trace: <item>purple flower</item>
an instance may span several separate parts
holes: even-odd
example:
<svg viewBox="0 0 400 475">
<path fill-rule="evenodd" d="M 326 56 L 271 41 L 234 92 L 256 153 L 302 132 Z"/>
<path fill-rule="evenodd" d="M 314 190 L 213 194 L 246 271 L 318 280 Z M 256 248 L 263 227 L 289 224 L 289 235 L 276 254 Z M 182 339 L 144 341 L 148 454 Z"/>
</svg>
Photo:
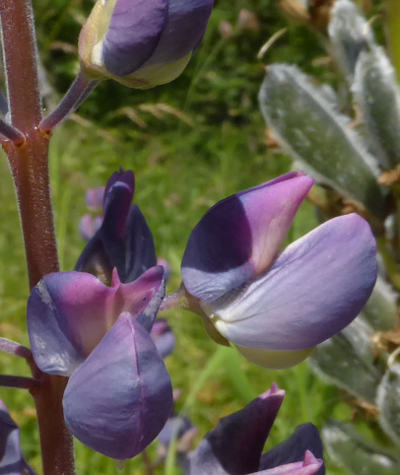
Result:
<svg viewBox="0 0 400 475">
<path fill-rule="evenodd" d="M 0 473 L 7 475 L 35 475 L 32 469 L 23 458 L 20 442 L 19 428 L 11 418 L 7 408 L 0 399 Z"/>
<path fill-rule="evenodd" d="M 159 434 L 172 410 L 172 388 L 166 368 L 150 334 L 158 308 L 165 294 L 165 283 L 163 268 L 158 266 L 148 270 L 139 279 L 127 284 L 121 283 L 115 270 L 110 287 L 105 285 L 93 275 L 76 271 L 48 274 L 34 287 L 28 302 L 28 328 L 33 356 L 38 367 L 45 373 L 70 377 L 63 398 L 64 413 L 67 426 L 78 439 L 92 448 L 115 459 L 125 459 L 137 455 Z"/>
<path fill-rule="evenodd" d="M 220 420 L 216 428 L 207 434 L 195 451 L 191 452 L 184 464 L 185 473 L 189 475 L 234 475 L 254 473 L 259 473 L 271 475 L 277 474 L 306 475 L 324 475 L 323 452 L 322 443 L 316 428 L 310 423 L 298 427 L 289 439 L 262 455 L 263 448 L 284 398 L 285 392 L 273 384 L 270 390 L 259 396 L 243 409 Z"/>
<path fill-rule="evenodd" d="M 213 0 L 98 0 L 82 30 L 79 42 L 79 54 L 83 70 L 90 77 L 105 77 L 114 79 L 129 87 L 144 89 L 169 82 L 179 76 L 186 66 L 204 34 L 213 5 Z"/>
<path fill-rule="evenodd" d="M 301 361 L 311 353 L 314 346 L 339 332 L 355 318 L 369 298 L 377 276 L 376 244 L 368 223 L 358 215 L 352 214 L 330 220 L 290 245 L 280 253 L 280 248 L 297 210 L 313 184 L 313 179 L 301 173 L 289 173 L 267 183 L 234 195 L 218 203 L 206 213 L 194 229 L 189 239 L 182 263 L 183 282 L 192 309 L 203 316 L 209 333 L 219 342 L 233 342 L 244 356 L 260 365 L 273 368 L 289 367 Z"/>
<path fill-rule="evenodd" d="M 130 282 L 136 279 L 149 268 L 156 265 L 157 261 L 152 234 L 138 206 L 132 204 L 134 193 L 134 175 L 132 171 L 115 172 L 108 181 L 103 198 L 103 219 L 94 235 L 89 241 L 77 262 L 74 270 L 92 273 L 106 283 L 110 283 L 113 268 L 117 268 L 119 276 L 122 282 Z M 99 205 L 100 195 L 99 188 L 96 193 L 92 193 L 89 203 Z M 84 231 L 90 233 L 94 222 L 84 224 Z"/>
<path fill-rule="evenodd" d="M 79 225 L 79 230 L 81 235 L 85 240 L 89 241 L 95 234 L 99 229 L 103 221 L 103 206 L 105 187 L 96 187 L 88 190 L 86 194 L 86 204 L 88 209 L 94 213 L 96 213 L 95 215 L 89 214 L 84 215 L 81 219 Z"/>
</svg>

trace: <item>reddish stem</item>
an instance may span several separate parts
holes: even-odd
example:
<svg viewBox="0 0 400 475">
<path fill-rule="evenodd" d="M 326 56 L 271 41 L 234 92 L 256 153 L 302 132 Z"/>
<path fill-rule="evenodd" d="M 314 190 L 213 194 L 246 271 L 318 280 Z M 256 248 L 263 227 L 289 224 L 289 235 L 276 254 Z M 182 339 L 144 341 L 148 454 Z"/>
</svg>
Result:
<svg viewBox="0 0 400 475">
<path fill-rule="evenodd" d="M 0 0 L 0 11 L 5 67 L 7 80 L 9 108 L 11 113 L 12 125 L 24 134 L 26 140 L 21 144 L 11 142 L 3 145 L 8 156 L 16 188 L 25 246 L 30 287 L 31 289 L 45 274 L 59 270 L 49 184 L 48 161 L 48 149 L 49 135 L 38 130 L 42 115 L 37 72 L 36 49 L 32 9 L 30 0 Z M 65 425 L 62 406 L 62 399 L 67 378 L 46 375 L 40 372 L 32 360 L 31 368 L 35 379 L 41 380 L 39 385 L 31 389 L 36 405 L 41 444 L 44 475 L 74 475 L 74 464 L 72 438 Z"/>
</svg>

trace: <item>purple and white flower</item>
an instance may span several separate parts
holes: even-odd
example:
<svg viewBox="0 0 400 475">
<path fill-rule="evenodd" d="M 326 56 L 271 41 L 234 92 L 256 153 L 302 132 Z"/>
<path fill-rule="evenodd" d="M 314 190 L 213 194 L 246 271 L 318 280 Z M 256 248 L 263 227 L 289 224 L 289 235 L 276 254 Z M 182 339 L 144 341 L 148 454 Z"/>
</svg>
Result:
<svg viewBox="0 0 400 475">
<path fill-rule="evenodd" d="M 297 211 L 313 184 L 311 178 L 299 172 L 286 174 L 267 183 L 231 196 L 217 204 L 207 212 L 194 229 L 189 239 L 182 263 L 182 278 L 191 308 L 204 317 L 209 333 L 219 342 L 232 342 L 246 358 L 260 365 L 273 368 L 289 367 L 305 359 L 315 346 L 339 332 L 356 317 L 370 296 L 377 276 L 376 243 L 368 223 L 356 214 L 341 216 L 326 222 L 291 244 L 281 252 L 280 248 Z"/>
</svg>

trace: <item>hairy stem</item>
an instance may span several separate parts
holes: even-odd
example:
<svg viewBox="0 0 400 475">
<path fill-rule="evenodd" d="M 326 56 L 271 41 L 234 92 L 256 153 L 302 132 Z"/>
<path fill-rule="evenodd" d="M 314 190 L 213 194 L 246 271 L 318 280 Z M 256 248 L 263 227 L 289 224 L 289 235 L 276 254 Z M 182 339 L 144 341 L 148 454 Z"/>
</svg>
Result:
<svg viewBox="0 0 400 475">
<path fill-rule="evenodd" d="M 36 41 L 34 32 L 32 8 L 30 0 L 0 0 L 0 14 L 9 107 L 12 125 L 24 135 L 25 141 L 21 143 L 10 142 L 2 145 L 8 156 L 16 189 L 25 245 L 29 282 L 31 288 L 47 273 L 59 271 L 49 184 L 48 161 L 48 149 L 49 135 L 37 129 L 42 118 L 41 104 L 38 83 Z M 72 447 L 72 438 L 65 425 L 62 404 L 62 398 L 66 383 L 66 378 L 46 375 L 40 372 L 32 360 L 31 366 L 34 377 L 41 382 L 30 389 L 36 405 L 40 435 L 44 475 L 71 475 L 75 473 Z"/>
<path fill-rule="evenodd" d="M 48 115 L 39 125 L 40 129 L 45 131 L 53 129 L 77 109 L 82 102 L 83 102 L 98 83 L 98 81 L 88 79 L 80 72 L 62 100 L 55 110 Z"/>
</svg>

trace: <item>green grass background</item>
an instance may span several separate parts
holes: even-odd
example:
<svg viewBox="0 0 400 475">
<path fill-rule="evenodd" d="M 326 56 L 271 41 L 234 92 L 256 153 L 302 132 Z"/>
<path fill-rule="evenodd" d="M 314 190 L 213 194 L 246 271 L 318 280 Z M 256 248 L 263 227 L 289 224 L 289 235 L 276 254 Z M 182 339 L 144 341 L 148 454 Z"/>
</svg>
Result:
<svg viewBox="0 0 400 475">
<path fill-rule="evenodd" d="M 141 208 L 154 234 L 158 255 L 168 260 L 172 270 L 168 291 L 174 291 L 180 284 L 179 266 L 188 236 L 204 212 L 217 201 L 233 193 L 266 181 L 290 170 L 290 159 L 268 150 L 265 141 L 265 127 L 257 106 L 257 92 L 264 74 L 263 66 L 256 58 L 257 51 L 270 35 L 286 24 L 273 0 L 253 0 L 245 3 L 237 0 L 218 0 L 204 42 L 186 72 L 173 84 L 142 92 L 130 90 L 111 82 L 102 83 L 79 111 L 80 118 L 70 121 L 56 130 L 51 145 L 50 164 L 57 236 L 62 270 L 71 270 L 84 245 L 78 233 L 79 218 L 85 211 L 84 196 L 87 188 L 104 184 L 110 174 L 121 166 L 136 171 L 135 201 Z M 350 420 L 352 414 L 338 390 L 319 381 L 309 370 L 306 363 L 286 371 L 268 371 L 248 363 L 233 350 L 219 347 L 207 337 L 200 319 L 186 311 L 174 310 L 166 314 L 177 338 L 177 347 L 167 362 L 174 388 L 182 391 L 176 408 L 185 412 L 199 429 L 198 440 L 223 417 L 239 409 L 275 382 L 286 391 L 287 395 L 266 446 L 271 447 L 289 436 L 297 425 L 310 421 L 321 428 L 326 420 L 336 416 L 342 420 Z M 23 249 L 13 187 L 5 157 L 0 162 L 0 335 L 28 345 L 25 318 L 25 310 L 28 291 Z M 82 0 L 35 0 L 34 4 L 41 55 L 50 81 L 57 91 L 64 92 L 79 68 L 74 50 L 82 21 L 93 3 Z M 302 27 L 292 25 L 277 47 L 268 53 L 268 61 L 291 61 L 327 80 L 334 81 L 333 72 L 312 64 L 312 59 L 323 54 L 318 37 Z M 0 388 L 0 395 L 20 426 L 24 454 L 40 474 L 39 443 L 32 400 L 24 391 Z M 141 456 L 119 467 L 113 462 L 76 442 L 77 474 L 146 474 Z M 288 237 L 288 243 L 313 228 L 316 224 L 313 207 L 306 202 L 299 211 Z M 260 26 L 258 31 L 244 32 L 237 29 L 238 13 L 244 6 L 258 15 Z M 1 373 L 28 375 L 24 362 L 2 354 L 0 369 Z M 235 32 L 231 39 L 222 39 L 218 29 L 221 21 L 230 21 Z M 156 469 L 156 473 L 179 473 L 171 464 Z M 328 462 L 330 475 L 343 473 Z M 172 113 L 155 105 L 161 103 L 174 107 Z M 150 458 L 155 456 L 154 446 L 148 450 Z M 135 122 L 126 117 L 126 106 Z"/>
</svg>

